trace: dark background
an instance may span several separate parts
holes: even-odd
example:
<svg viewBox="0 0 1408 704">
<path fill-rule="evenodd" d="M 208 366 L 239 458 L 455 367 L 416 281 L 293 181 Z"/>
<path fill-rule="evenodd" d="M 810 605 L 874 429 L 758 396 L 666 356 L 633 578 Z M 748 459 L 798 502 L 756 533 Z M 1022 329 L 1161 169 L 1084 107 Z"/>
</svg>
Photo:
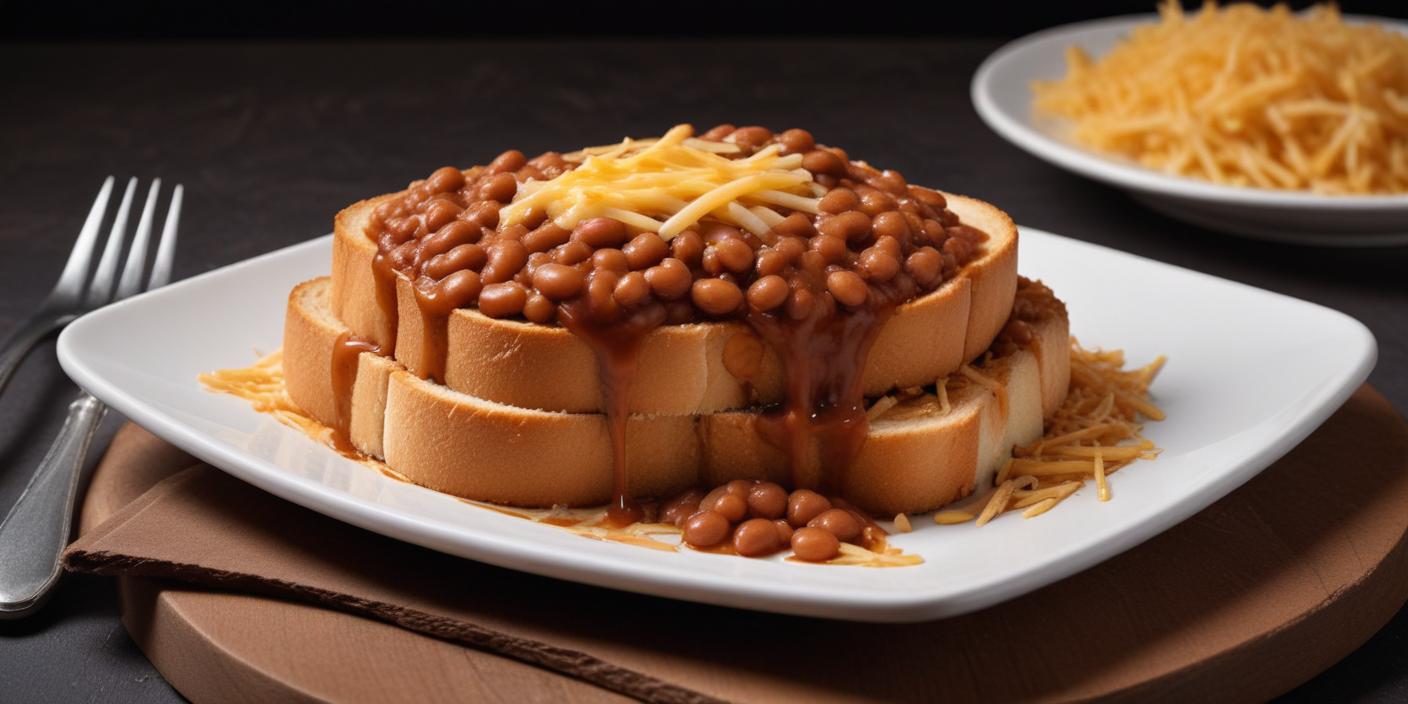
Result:
<svg viewBox="0 0 1408 704">
<path fill-rule="evenodd" d="M 1149 212 L 1115 191 L 1052 168 L 1002 141 L 981 124 L 968 102 L 968 83 L 978 63 L 1010 37 L 1072 20 L 1148 11 L 1153 3 L 893 3 L 830 8 L 818 3 L 677 6 L 660 3 L 205 3 L 139 2 L 85 4 L 0 1 L 0 253 L 0 335 L 30 313 L 56 276 L 103 176 L 163 177 L 188 189 L 175 274 L 189 276 L 327 232 L 332 213 L 354 200 L 395 189 L 443 164 L 478 164 L 510 146 L 531 153 L 660 132 L 676 122 L 801 126 L 857 156 L 902 171 L 911 181 L 959 190 L 997 203 L 1023 223 L 1337 307 L 1367 323 L 1380 341 L 1380 362 L 1369 380 L 1403 410 L 1408 404 L 1408 249 L 1336 250 L 1258 243 L 1191 227 Z M 121 629 L 109 581 L 68 578 L 43 613 L 24 622 L 0 622 L 0 701 L 169 701 L 178 698 Z M 54 362 L 51 343 L 34 356 L 0 401 L 0 512 L 14 500 L 55 432 L 73 390 Z M 1408 611 L 1356 653 L 1289 696 L 1293 700 L 1408 700 Z M 1394 15 L 1408 11 L 1402 2 L 1346 3 L 1345 12 Z"/>
<path fill-rule="evenodd" d="M 78 3 L 0 0 L 0 39 L 141 39 L 145 40 L 259 38 L 491 38 L 611 36 L 695 37 L 769 37 L 864 36 L 1013 37 L 1060 24 L 1115 15 L 1152 12 L 1158 0 L 1083 0 L 1078 2 L 895 0 L 877 3 L 775 2 L 722 2 L 598 1 L 422 0 L 403 4 L 354 0 L 192 2 L 171 0 Z M 1405 13 L 1404 3 L 1394 0 L 1366 0 L 1341 3 L 1344 12 L 1397 17 Z M 1314 3 L 1298 0 L 1286 4 L 1298 10 Z M 1194 9 L 1202 3 L 1185 1 L 1181 4 Z"/>
</svg>

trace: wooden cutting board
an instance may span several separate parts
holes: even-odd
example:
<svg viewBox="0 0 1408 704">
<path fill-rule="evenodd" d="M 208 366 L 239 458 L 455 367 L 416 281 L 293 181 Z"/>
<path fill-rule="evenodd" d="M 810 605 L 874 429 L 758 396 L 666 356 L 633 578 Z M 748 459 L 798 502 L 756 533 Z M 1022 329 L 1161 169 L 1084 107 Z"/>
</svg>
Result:
<svg viewBox="0 0 1408 704">
<path fill-rule="evenodd" d="M 1352 652 L 1386 622 L 1408 599 L 1408 427 L 1383 397 L 1366 386 L 1301 446 L 1236 492 L 1187 521 L 1121 556 L 1008 604 L 932 624 L 932 647 L 948 654 L 940 668 L 913 668 L 914 681 L 876 688 L 911 699 L 938 692 L 952 702 L 1000 692 L 1003 699 L 1144 699 L 1156 694 L 1174 700 L 1259 700 L 1287 691 Z M 173 686 L 194 701 L 332 700 L 337 701 L 604 701 L 621 699 L 610 692 L 503 657 L 428 638 L 376 621 L 312 606 L 260 597 L 189 589 L 126 578 L 120 580 L 124 624 Z M 143 439 L 123 444 L 130 457 L 109 457 L 99 466 L 85 501 L 81 525 L 91 527 L 185 464 L 158 440 L 131 426 L 122 433 Z M 760 700 L 782 691 L 766 664 L 760 664 L 754 682 L 728 688 Z M 655 657 L 654 677 L 698 688 L 697 667 L 672 669 Z M 886 649 L 876 626 L 865 626 L 869 648 Z M 1128 470 L 1157 471 L 1157 462 Z M 976 657 L 995 652 L 1009 657 Z"/>
</svg>

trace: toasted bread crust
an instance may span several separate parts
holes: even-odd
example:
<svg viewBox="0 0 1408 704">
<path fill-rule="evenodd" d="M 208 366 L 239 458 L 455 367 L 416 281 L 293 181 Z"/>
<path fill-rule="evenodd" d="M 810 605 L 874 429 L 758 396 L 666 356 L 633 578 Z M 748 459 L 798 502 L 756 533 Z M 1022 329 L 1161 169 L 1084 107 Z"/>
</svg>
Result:
<svg viewBox="0 0 1408 704">
<path fill-rule="evenodd" d="M 876 395 L 897 387 L 921 385 L 948 374 L 987 349 L 1008 318 L 1017 282 L 1017 230 L 1008 215 L 985 202 L 948 194 L 949 207 L 966 222 L 990 234 L 981 256 L 936 291 L 900 306 L 881 329 L 862 378 L 865 394 Z M 587 344 L 561 327 L 490 318 L 473 309 L 460 309 L 451 314 L 446 330 L 445 385 L 456 391 L 518 407 L 573 412 L 595 412 L 604 408 L 596 360 Z M 628 408 L 634 413 L 703 414 L 776 401 L 781 397 L 781 369 L 774 353 L 765 348 L 756 378 L 740 379 L 724 364 L 724 349 L 736 335 L 753 336 L 747 326 L 735 321 L 664 326 L 645 337 Z M 358 336 L 385 346 L 391 340 L 393 317 L 379 307 L 370 267 L 377 248 L 363 233 L 372 209 L 389 195 L 357 203 L 336 215 L 331 311 Z M 431 356 L 440 353 L 431 343 L 440 327 L 424 319 L 408 281 L 398 279 L 395 358 L 416 373 L 423 373 Z"/>
<path fill-rule="evenodd" d="M 419 484 L 461 497 L 523 506 L 592 505 L 607 502 L 611 492 L 610 442 L 602 414 L 552 412 L 500 404 L 417 378 L 392 360 L 362 353 L 352 397 L 352 441 L 362 452 L 384 459 L 391 468 Z M 1059 316 L 1036 326 L 1037 344 L 981 366 L 980 373 L 999 382 L 1005 392 L 996 395 L 980 384 L 955 384 L 949 414 L 906 417 L 885 414 L 876 420 L 846 479 L 846 493 L 861 506 L 880 515 L 929 510 L 969 494 L 1005 460 L 1013 444 L 1029 442 L 1041 434 L 1042 418 L 1064 400 L 1069 372 L 1067 321 Z M 643 496 L 662 496 L 695 484 L 767 476 L 784 479 L 787 458 L 757 435 L 755 413 L 737 411 L 705 415 L 633 415 L 627 423 L 628 472 L 633 493 Z M 304 282 L 290 294 L 283 364 L 292 400 L 320 422 L 329 423 L 335 406 L 329 365 L 332 346 L 347 328 L 332 314 L 329 279 Z M 535 384 L 551 386 L 557 381 L 539 371 Z"/>
</svg>

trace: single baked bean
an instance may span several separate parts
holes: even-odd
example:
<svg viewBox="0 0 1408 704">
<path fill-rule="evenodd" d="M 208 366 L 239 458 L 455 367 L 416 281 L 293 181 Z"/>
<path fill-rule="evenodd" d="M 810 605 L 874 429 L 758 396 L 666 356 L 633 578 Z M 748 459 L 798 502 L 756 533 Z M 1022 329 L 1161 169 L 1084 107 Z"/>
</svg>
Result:
<svg viewBox="0 0 1408 704">
<path fill-rule="evenodd" d="M 467 208 L 461 217 L 464 221 L 477 226 L 491 229 L 497 226 L 499 218 L 499 203 L 492 201 L 483 201 Z"/>
<path fill-rule="evenodd" d="M 863 212 L 856 210 L 851 210 L 839 214 L 824 217 L 818 224 L 818 229 L 824 234 L 840 238 L 846 241 L 858 241 L 863 240 L 870 235 L 872 225 L 870 217 Z"/>
<path fill-rule="evenodd" d="M 965 262 L 969 259 L 972 249 L 972 244 L 967 240 L 961 237 L 949 237 L 944 243 L 941 249 L 945 254 L 952 254 L 956 262 Z"/>
<path fill-rule="evenodd" d="M 900 271 L 900 263 L 898 258 L 878 247 L 873 246 L 865 250 L 860 256 L 859 264 L 866 273 L 871 281 L 882 282 L 888 281 Z"/>
<path fill-rule="evenodd" d="M 736 479 L 730 481 L 723 485 L 725 492 L 731 494 L 736 495 L 746 500 L 748 494 L 756 482 L 745 479 Z"/>
<path fill-rule="evenodd" d="M 555 317 L 557 306 L 552 300 L 540 293 L 534 293 L 529 295 L 524 305 L 523 312 L 524 317 L 531 322 L 542 324 L 546 324 L 552 321 Z"/>
<path fill-rule="evenodd" d="M 487 262 L 482 270 L 481 275 L 487 285 L 507 281 L 515 276 L 524 266 L 527 260 L 528 252 L 520 241 L 512 240 L 499 240 L 489 246 L 487 254 Z"/>
<path fill-rule="evenodd" d="M 403 241 L 415 235 L 420 225 L 419 219 L 414 217 L 396 217 L 387 221 L 386 228 L 399 240 Z"/>
<path fill-rule="evenodd" d="M 956 275 L 959 266 L 956 257 L 950 252 L 942 252 L 943 262 L 943 266 L 941 270 L 941 274 L 945 280 L 950 280 Z"/>
<path fill-rule="evenodd" d="M 817 528 L 803 527 L 798 529 L 792 534 L 790 544 L 795 555 L 799 559 L 811 562 L 823 562 L 833 559 L 839 553 L 840 542 L 833 533 Z"/>
<path fill-rule="evenodd" d="M 532 252 L 528 255 L 528 259 L 523 271 L 527 273 L 531 279 L 531 277 L 538 267 L 552 262 L 552 256 L 547 252 Z"/>
<path fill-rule="evenodd" d="M 882 213 L 895 210 L 897 206 L 895 199 L 886 192 L 871 188 L 863 191 L 860 196 L 859 210 L 870 216 L 875 217 Z"/>
<path fill-rule="evenodd" d="M 753 264 L 754 252 L 752 248 L 741 239 L 731 238 L 718 241 L 710 248 L 715 251 L 721 265 L 727 270 L 737 274 L 745 273 L 750 270 Z"/>
<path fill-rule="evenodd" d="M 572 232 L 549 221 L 520 238 L 526 248 L 531 252 L 543 252 L 567 243 Z"/>
<path fill-rule="evenodd" d="M 776 528 L 771 521 L 763 518 L 753 518 L 742 523 L 733 531 L 733 545 L 737 554 L 746 557 L 758 557 L 772 554 L 780 550 L 782 545 Z"/>
<path fill-rule="evenodd" d="M 671 239 L 670 243 L 671 256 L 691 266 L 699 264 L 705 248 L 703 240 L 695 230 L 685 230 Z"/>
<path fill-rule="evenodd" d="M 899 242 L 907 241 L 910 236 L 910 226 L 904 214 L 897 211 L 888 211 L 880 213 L 873 218 L 872 229 L 876 237 L 893 237 Z"/>
<path fill-rule="evenodd" d="M 727 485 L 720 485 L 706 492 L 700 502 L 700 506 L 702 510 L 711 510 L 715 502 L 721 497 L 727 494 Z"/>
<path fill-rule="evenodd" d="M 691 289 L 691 297 L 694 303 L 701 311 L 716 316 L 726 315 L 737 309 L 743 300 L 743 294 L 735 284 L 721 279 L 706 278 L 693 282 Z"/>
<path fill-rule="evenodd" d="M 908 188 L 910 195 L 920 202 L 933 208 L 939 210 L 946 208 L 947 203 L 944 195 L 935 190 L 920 186 L 912 185 Z"/>
<path fill-rule="evenodd" d="M 575 268 L 562 264 L 552 263 L 539 266 L 532 274 L 533 287 L 552 301 L 560 301 L 569 299 L 579 294 L 585 285 L 583 274 Z"/>
<path fill-rule="evenodd" d="M 697 488 L 692 488 L 668 501 L 661 506 L 659 521 L 663 523 L 681 526 L 687 518 L 697 512 L 700 502 L 704 495 L 703 491 Z"/>
<path fill-rule="evenodd" d="M 924 238 L 924 221 L 921 216 L 910 212 L 906 212 L 902 214 L 905 219 L 911 239 L 917 242 Z"/>
<path fill-rule="evenodd" d="M 416 240 L 408 240 L 392 249 L 388 255 L 393 267 L 399 269 L 403 269 L 412 265 L 416 257 L 416 253 L 421 242 Z"/>
<path fill-rule="evenodd" d="M 726 224 L 714 222 L 703 224 L 700 229 L 700 235 L 705 243 L 717 243 L 729 239 L 741 239 L 743 235 L 741 231 L 737 228 Z"/>
<path fill-rule="evenodd" d="M 805 526 L 815 517 L 832 508 L 830 500 L 813 490 L 801 489 L 792 492 L 788 499 L 787 517 L 790 524 L 796 527 Z"/>
<path fill-rule="evenodd" d="M 522 224 L 515 224 L 502 227 L 496 232 L 496 240 L 509 240 L 522 241 L 530 232 L 529 228 Z"/>
<path fill-rule="evenodd" d="M 770 311 L 784 304 L 789 296 L 789 288 L 786 280 L 780 276 L 773 274 L 756 279 L 747 291 L 747 299 L 750 306 L 755 309 L 762 312 Z"/>
<path fill-rule="evenodd" d="M 772 140 L 773 136 L 772 132 L 766 128 L 758 126 L 748 126 L 735 129 L 727 139 L 741 146 L 756 148 L 761 146 Z"/>
<path fill-rule="evenodd" d="M 819 514 L 806 523 L 808 527 L 823 529 L 833 534 L 842 542 L 849 542 L 859 536 L 861 532 L 862 524 L 850 511 L 839 508 L 832 508 Z"/>
<path fill-rule="evenodd" d="M 660 262 L 669 252 L 669 247 L 657 233 L 647 232 L 638 235 L 629 241 L 622 249 L 632 270 L 643 270 Z"/>
<path fill-rule="evenodd" d="M 800 236 L 783 236 L 773 246 L 774 250 L 783 255 L 785 262 L 789 264 L 795 263 L 798 259 L 807 249 L 807 240 Z"/>
<path fill-rule="evenodd" d="M 847 162 L 846 175 L 849 179 L 862 184 L 870 177 L 879 173 L 879 171 L 867 165 L 851 162 L 848 160 L 843 160 Z"/>
<path fill-rule="evenodd" d="M 596 250 L 591 257 L 593 268 L 612 271 L 618 274 L 623 274 L 630 270 L 629 262 L 625 254 L 619 249 L 610 248 Z"/>
<path fill-rule="evenodd" d="M 811 173 L 839 177 L 845 175 L 845 162 L 835 154 L 823 149 L 816 149 L 805 154 L 802 161 L 802 167 Z"/>
<path fill-rule="evenodd" d="M 519 150 L 507 150 L 499 155 L 491 162 L 487 168 L 487 173 L 494 174 L 505 172 L 515 172 L 524 166 L 527 162 L 525 156 Z"/>
<path fill-rule="evenodd" d="M 443 302 L 447 309 L 461 308 L 475 302 L 481 293 L 482 285 L 479 276 L 474 271 L 460 270 L 449 275 L 438 284 L 439 295 L 443 298 Z"/>
<path fill-rule="evenodd" d="M 650 299 L 651 288 L 643 273 L 639 271 L 633 271 L 621 277 L 613 291 L 613 297 L 621 305 L 627 307 L 634 307 Z"/>
<path fill-rule="evenodd" d="M 677 258 L 666 258 L 661 263 L 646 270 L 645 276 L 655 296 L 664 300 L 674 300 L 679 298 L 691 289 L 692 276 L 687 266 Z"/>
<path fill-rule="evenodd" d="M 899 259 L 902 254 L 903 247 L 900 240 L 894 237 L 888 236 L 878 236 L 873 246 Z"/>
<path fill-rule="evenodd" d="M 614 289 L 620 278 L 612 271 L 597 269 L 591 272 L 588 279 L 587 296 L 588 308 L 594 316 L 604 319 L 615 318 L 619 313 L 619 305 L 614 298 Z"/>
<path fill-rule="evenodd" d="M 871 176 L 867 181 L 872 186 L 892 194 L 902 195 L 907 193 L 907 183 L 901 174 L 897 171 L 887 169 L 879 174 Z"/>
<path fill-rule="evenodd" d="M 576 226 L 572 235 L 573 239 L 579 240 L 595 248 L 617 247 L 626 242 L 628 235 L 627 227 L 622 223 L 614 219 L 603 217 L 597 217 L 583 221 Z"/>
<path fill-rule="evenodd" d="M 724 123 L 718 125 L 698 136 L 701 139 L 713 141 L 720 141 L 736 130 L 734 125 L 728 123 Z"/>
<path fill-rule="evenodd" d="M 786 304 L 786 312 L 789 318 L 796 320 L 803 320 L 812 314 L 815 304 L 815 297 L 812 292 L 804 288 L 794 288 L 791 293 Z"/>
<path fill-rule="evenodd" d="M 802 254 L 797 265 L 801 270 L 814 279 L 820 279 L 824 274 L 827 267 L 827 263 L 824 257 L 819 253 L 813 250 L 809 250 Z"/>
<path fill-rule="evenodd" d="M 868 288 L 864 280 L 855 272 L 847 270 L 832 271 L 826 278 L 827 289 L 838 302 L 849 307 L 856 307 L 865 303 L 868 298 Z"/>
<path fill-rule="evenodd" d="M 482 183 L 479 189 L 479 195 L 482 200 L 490 200 L 502 203 L 507 203 L 511 201 L 516 193 L 518 185 L 513 173 L 498 173 L 491 176 Z"/>
<path fill-rule="evenodd" d="M 823 261 L 827 264 L 835 264 L 845 260 L 848 249 L 845 242 L 842 238 L 831 235 L 821 234 L 810 239 L 810 249 L 821 255 Z"/>
<path fill-rule="evenodd" d="M 462 244 L 473 243 L 479 240 L 481 233 L 480 229 L 462 221 L 451 221 L 435 232 L 421 239 L 415 251 L 415 261 L 424 262 L 438 255 L 446 252 Z"/>
<path fill-rule="evenodd" d="M 781 543 L 785 545 L 789 543 L 794 532 L 793 527 L 784 519 L 777 519 L 772 522 L 776 529 Z"/>
<path fill-rule="evenodd" d="M 760 482 L 749 488 L 747 500 L 750 515 L 757 517 L 769 519 L 777 519 L 785 515 L 787 506 L 787 492 L 778 484 L 771 482 Z"/>
<path fill-rule="evenodd" d="M 593 253 L 590 246 L 578 241 L 563 243 L 557 247 L 554 254 L 554 261 L 561 264 L 570 265 L 574 265 L 589 259 Z"/>
<path fill-rule="evenodd" d="M 747 514 L 748 507 L 746 499 L 736 494 L 726 492 L 720 496 L 710 505 L 700 505 L 719 514 L 731 522 L 741 521 Z"/>
<path fill-rule="evenodd" d="M 479 270 L 486 262 L 487 256 L 483 248 L 476 244 L 461 244 L 444 253 L 435 256 L 426 263 L 424 271 L 425 275 L 435 279 L 442 279 L 456 271 L 465 270 Z"/>
<path fill-rule="evenodd" d="M 462 172 L 457 168 L 446 166 L 436 170 L 427 178 L 425 185 L 430 192 L 437 193 L 444 193 L 457 190 L 464 185 L 464 177 Z"/>
<path fill-rule="evenodd" d="M 446 224 L 456 219 L 463 209 L 451 200 L 447 198 L 440 197 L 430 201 L 425 210 L 424 220 L 427 230 L 434 231 L 439 229 Z"/>
<path fill-rule="evenodd" d="M 785 131 L 778 135 L 778 141 L 783 147 L 783 154 L 804 153 L 810 151 L 815 147 L 815 141 L 813 135 L 805 129 L 793 128 Z"/>
<path fill-rule="evenodd" d="M 836 214 L 855 209 L 859 206 L 860 201 L 855 192 L 847 188 L 836 188 L 826 193 L 820 200 L 818 206 L 823 213 Z"/>
<path fill-rule="evenodd" d="M 772 231 L 782 238 L 806 238 L 815 234 L 815 228 L 811 219 L 802 213 L 795 212 L 789 215 L 772 227 Z"/>
<path fill-rule="evenodd" d="M 721 543 L 728 537 L 731 525 L 728 520 L 718 513 L 708 510 L 702 510 L 692 515 L 683 522 L 683 538 L 686 543 L 697 548 L 706 548 L 715 546 Z"/>
<path fill-rule="evenodd" d="M 517 282 L 504 282 L 485 285 L 479 294 L 478 305 L 480 312 L 492 318 L 505 318 L 517 315 L 521 313 L 527 300 L 527 289 Z"/>
<path fill-rule="evenodd" d="M 760 278 L 779 274 L 787 267 L 787 257 L 774 248 L 768 247 L 760 250 L 757 254 L 755 266 L 756 273 Z"/>
</svg>

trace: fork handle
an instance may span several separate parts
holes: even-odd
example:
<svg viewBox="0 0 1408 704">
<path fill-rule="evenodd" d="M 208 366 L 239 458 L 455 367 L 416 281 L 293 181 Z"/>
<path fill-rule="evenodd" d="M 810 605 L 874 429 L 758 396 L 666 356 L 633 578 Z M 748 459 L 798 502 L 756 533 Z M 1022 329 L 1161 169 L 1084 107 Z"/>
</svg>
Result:
<svg viewBox="0 0 1408 704">
<path fill-rule="evenodd" d="M 2 392 L 24 359 L 37 343 L 54 330 L 72 320 L 74 316 L 65 316 L 57 317 L 42 313 L 27 320 L 18 328 L 9 335 L 0 347 L 0 392 Z"/>
<path fill-rule="evenodd" d="M 85 392 L 70 405 L 66 421 L 29 483 L 0 526 L 0 619 L 24 616 L 38 606 L 57 581 L 61 571 L 60 556 L 69 538 L 79 477 L 94 433 L 106 410 L 105 404 Z"/>
</svg>

